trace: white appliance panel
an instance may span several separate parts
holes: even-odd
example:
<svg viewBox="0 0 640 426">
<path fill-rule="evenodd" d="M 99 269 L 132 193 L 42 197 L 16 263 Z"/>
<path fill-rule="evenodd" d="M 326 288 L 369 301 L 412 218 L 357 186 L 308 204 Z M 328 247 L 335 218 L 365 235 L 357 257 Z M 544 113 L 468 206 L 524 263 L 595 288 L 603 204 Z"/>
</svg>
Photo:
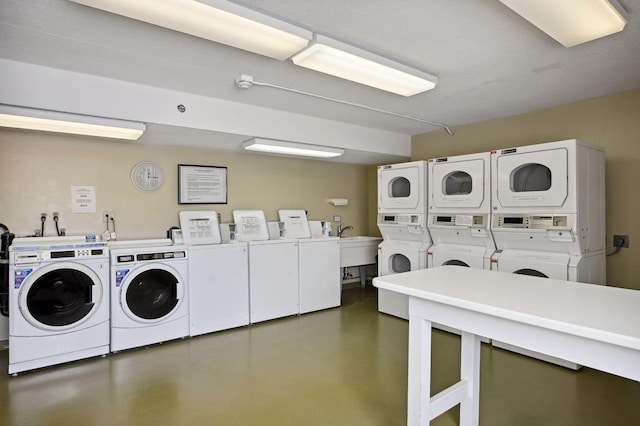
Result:
<svg viewBox="0 0 640 426">
<path fill-rule="evenodd" d="M 490 257 L 492 253 L 482 246 L 468 246 L 460 244 L 438 244 L 429 248 L 428 255 L 428 268 L 446 265 L 452 265 L 475 268 L 482 269 L 490 269 Z"/>
<path fill-rule="evenodd" d="M 248 250 L 247 243 L 212 245 L 189 247 L 189 278 L 190 336 L 194 336 L 242 326 L 249 324 L 249 279 Z"/>
<path fill-rule="evenodd" d="M 250 322 L 254 323 L 297 314 L 299 310 L 299 279 L 298 246 L 297 240 L 273 240 L 269 241 L 253 241 L 249 243 L 249 283 L 250 305 Z"/>
<path fill-rule="evenodd" d="M 179 215 L 183 241 L 187 245 L 210 244 L 217 244 L 221 243 L 221 236 L 217 211 L 180 211 Z"/>
<path fill-rule="evenodd" d="M 299 313 L 305 313 L 340 306 L 341 300 L 340 257 L 340 249 L 339 238 L 317 238 L 299 241 L 299 294 L 300 302 Z"/>
<path fill-rule="evenodd" d="M 569 276 L 569 270 L 570 256 L 565 253 L 557 253 L 521 250 L 506 250 L 501 253 L 497 253 L 494 257 L 492 264 L 498 271 L 523 274 L 562 280 L 571 280 Z"/>
<path fill-rule="evenodd" d="M 234 210 L 233 214 L 237 235 L 239 241 L 260 241 L 269 240 L 269 232 L 265 215 L 263 210 Z"/>
</svg>

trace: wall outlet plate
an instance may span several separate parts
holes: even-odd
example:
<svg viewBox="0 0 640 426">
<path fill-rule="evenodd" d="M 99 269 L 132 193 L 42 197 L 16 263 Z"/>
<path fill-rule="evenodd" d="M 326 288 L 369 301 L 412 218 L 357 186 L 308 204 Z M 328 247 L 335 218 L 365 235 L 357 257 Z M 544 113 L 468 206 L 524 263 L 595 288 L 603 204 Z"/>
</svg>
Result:
<svg viewBox="0 0 640 426">
<path fill-rule="evenodd" d="M 629 248 L 629 236 L 627 235 L 614 235 L 613 238 L 613 242 L 612 246 L 615 247 Z M 622 239 L 623 243 L 617 246 L 616 243 L 618 240 Z"/>
<path fill-rule="evenodd" d="M 333 218 L 333 222 L 341 222 L 342 220 L 340 215 L 334 215 Z"/>
</svg>

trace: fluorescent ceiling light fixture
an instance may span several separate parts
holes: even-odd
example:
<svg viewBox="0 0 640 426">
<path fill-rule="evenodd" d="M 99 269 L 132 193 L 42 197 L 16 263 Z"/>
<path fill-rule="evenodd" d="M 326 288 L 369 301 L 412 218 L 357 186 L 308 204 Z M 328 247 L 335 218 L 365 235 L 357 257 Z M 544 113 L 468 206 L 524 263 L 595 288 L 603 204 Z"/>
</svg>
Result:
<svg viewBox="0 0 640 426">
<path fill-rule="evenodd" d="M 311 32 L 288 23 L 224 0 L 70 0 L 77 3 L 184 33 L 276 59 L 285 60 L 308 45 L 312 36 Z"/>
<path fill-rule="evenodd" d="M 146 128 L 145 124 L 137 122 L 83 115 L 5 105 L 0 105 L 0 127 L 23 129 L 100 137 L 132 140 L 136 140 L 142 135 Z"/>
<path fill-rule="evenodd" d="M 433 89 L 437 82 L 437 77 L 355 47 L 321 35 L 316 35 L 313 43 L 303 51 L 292 57 L 294 64 L 338 77 L 383 90 L 405 96 L 410 96 Z"/>
<path fill-rule="evenodd" d="M 259 138 L 253 138 L 243 143 L 242 148 L 249 151 L 254 151 L 266 153 L 303 156 L 322 158 L 330 158 L 339 156 L 344 154 L 344 149 L 315 145 L 293 142 Z"/>
<path fill-rule="evenodd" d="M 566 47 L 571 47 L 619 32 L 623 30 L 627 22 L 623 15 L 624 11 L 615 1 L 599 0 L 499 0 L 504 4 L 554 39 Z"/>
</svg>

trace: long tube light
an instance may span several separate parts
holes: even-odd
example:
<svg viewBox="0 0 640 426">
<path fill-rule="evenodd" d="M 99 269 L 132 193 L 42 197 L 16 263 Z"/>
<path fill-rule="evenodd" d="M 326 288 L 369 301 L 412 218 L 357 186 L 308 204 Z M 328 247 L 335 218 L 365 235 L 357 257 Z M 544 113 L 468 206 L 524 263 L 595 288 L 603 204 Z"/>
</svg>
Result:
<svg viewBox="0 0 640 426">
<path fill-rule="evenodd" d="M 435 88 L 437 77 L 341 42 L 322 35 L 316 35 L 312 44 L 304 50 L 291 58 L 294 64 L 345 79 L 404 96 L 411 96 Z"/>
<path fill-rule="evenodd" d="M 0 105 L 0 127 L 12 128 L 81 135 L 130 140 L 136 140 L 142 135 L 146 128 L 145 124 L 137 122 L 76 114 L 6 105 Z"/>
<path fill-rule="evenodd" d="M 324 146 L 315 145 L 286 141 L 258 138 L 253 138 L 243 143 L 242 148 L 249 151 L 254 151 L 266 153 L 313 157 L 322 158 L 330 158 L 339 156 L 345 154 L 343 149 Z"/>
<path fill-rule="evenodd" d="M 623 9 L 616 5 L 615 1 L 596 0 L 499 0 L 504 4 L 554 39 L 566 47 L 571 47 L 616 33 L 623 30 L 627 22 L 622 13 Z"/>
<path fill-rule="evenodd" d="M 230 2 L 221 0 L 70 0 L 74 2 L 202 38 L 280 60 L 285 60 L 307 46 L 313 35 L 310 31 Z"/>
</svg>

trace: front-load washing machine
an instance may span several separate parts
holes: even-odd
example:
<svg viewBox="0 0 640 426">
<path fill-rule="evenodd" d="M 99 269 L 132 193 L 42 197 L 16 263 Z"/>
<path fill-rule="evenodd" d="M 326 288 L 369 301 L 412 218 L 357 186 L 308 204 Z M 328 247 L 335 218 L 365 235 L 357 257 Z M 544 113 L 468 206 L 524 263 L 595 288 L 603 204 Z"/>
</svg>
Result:
<svg viewBox="0 0 640 426">
<path fill-rule="evenodd" d="M 10 279 L 9 293 L 10 303 L 9 332 L 9 375 L 25 371 L 109 353 L 109 252 L 106 242 L 85 242 L 84 238 L 70 237 L 65 238 L 33 238 L 15 239 L 10 249 L 9 269 Z"/>
<path fill-rule="evenodd" d="M 430 244 L 419 241 L 408 241 L 393 240 L 381 242 L 378 247 L 378 275 L 382 276 L 422 269 L 427 268 L 427 250 Z M 378 311 L 405 319 L 409 319 L 408 308 L 408 296 L 380 289 L 378 291 Z"/>
<path fill-rule="evenodd" d="M 153 344 L 184 337 L 189 335 L 188 270 L 187 246 L 136 246 L 132 243 L 131 247 L 111 249 L 111 348 L 112 352 Z"/>
<path fill-rule="evenodd" d="M 566 253 L 560 253 L 529 250 L 507 249 L 509 250 L 500 250 L 494 254 L 492 261 L 492 269 L 504 272 L 561 280 L 600 284 L 604 283 L 604 273 L 605 275 L 603 253 L 599 252 L 590 253 L 579 256 L 573 256 Z M 575 370 L 581 367 L 572 362 L 516 347 L 499 341 L 493 341 L 494 346 L 539 359 Z"/>
</svg>

